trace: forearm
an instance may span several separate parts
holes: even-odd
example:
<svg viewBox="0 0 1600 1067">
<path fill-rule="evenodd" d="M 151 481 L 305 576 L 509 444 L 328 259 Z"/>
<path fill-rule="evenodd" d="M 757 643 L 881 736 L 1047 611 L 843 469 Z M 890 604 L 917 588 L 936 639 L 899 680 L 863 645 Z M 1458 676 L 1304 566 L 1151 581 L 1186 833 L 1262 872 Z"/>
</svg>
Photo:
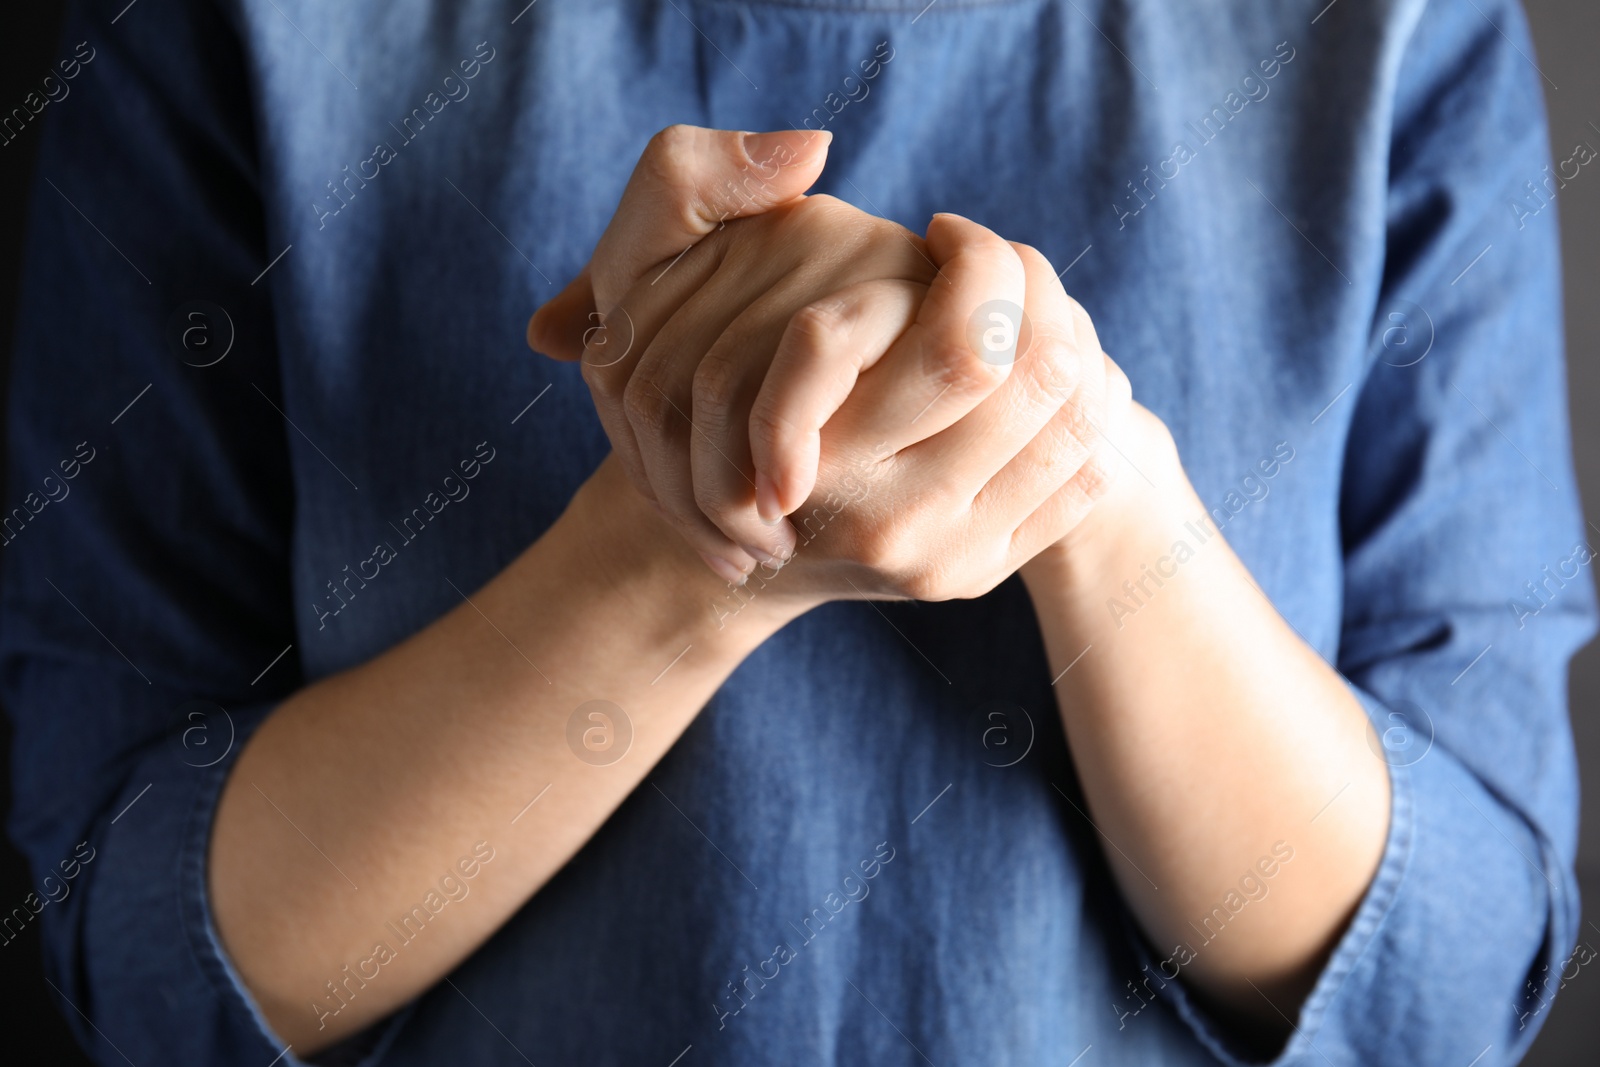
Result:
<svg viewBox="0 0 1600 1067">
<path fill-rule="evenodd" d="M 758 602 L 720 630 L 709 608 L 727 589 L 634 495 L 608 461 L 547 535 L 458 607 L 392 651 L 300 691 L 276 710 L 243 750 L 222 794 L 211 841 L 209 881 L 218 930 L 237 968 L 276 1030 L 303 1054 L 358 1031 L 437 982 L 488 937 L 564 865 L 643 779 L 742 658 L 788 619 L 778 605 Z M 459 903 L 453 903 L 333 1017 L 312 1006 L 339 1007 L 329 990 L 396 936 L 387 925 L 406 913 L 480 841 L 494 850 Z M 631 724 L 632 742 L 622 759 L 599 765 L 580 759 L 569 745 L 569 720 L 580 705 L 598 698 L 619 706 Z"/>
<path fill-rule="evenodd" d="M 1170 965 L 1214 1007 L 1285 1029 L 1376 871 L 1388 826 L 1389 782 L 1366 715 L 1338 675 L 1280 617 L 1224 540 L 1185 477 L 1163 429 L 1149 416 L 1136 420 L 1135 461 L 1154 487 L 1137 470 L 1125 469 L 1099 515 L 1074 539 L 1047 552 L 1023 569 L 1047 647 L 1064 725 L 1088 805 L 1123 893 L 1162 958 L 1185 945 Z M 1219 920 L 1212 910 L 1226 901 L 1234 905 Z"/>
</svg>

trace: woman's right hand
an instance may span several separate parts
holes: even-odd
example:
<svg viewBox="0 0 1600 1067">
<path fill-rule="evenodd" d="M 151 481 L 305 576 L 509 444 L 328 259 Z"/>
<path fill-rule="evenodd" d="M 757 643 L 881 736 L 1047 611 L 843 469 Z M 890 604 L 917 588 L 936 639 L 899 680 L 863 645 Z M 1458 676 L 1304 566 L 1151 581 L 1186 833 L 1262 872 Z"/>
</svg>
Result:
<svg viewBox="0 0 1600 1067">
<path fill-rule="evenodd" d="M 864 290 L 842 295 L 841 330 L 808 332 L 807 362 L 823 367 L 860 361 L 870 365 L 826 420 L 815 481 L 788 516 L 798 533 L 794 554 L 780 566 L 763 564 L 751 578 L 777 597 L 953 599 L 981 596 L 1079 525 L 1123 467 L 1112 440 L 1121 437 L 1133 407 L 1128 379 L 1103 352 L 1087 313 L 1066 295 L 1045 256 L 956 215 L 937 215 L 928 228 L 925 247 L 940 273 L 926 291 L 913 323 L 880 353 L 849 353 L 852 340 L 885 334 L 872 321 L 897 316 L 895 305 Z M 756 417 L 750 423 L 753 454 L 781 469 L 784 450 L 794 450 L 793 428 L 801 419 Z M 800 394 L 797 383 L 774 373 L 764 382 L 755 406 L 802 412 L 827 408 Z M 1010 333 L 1015 344 L 984 345 L 984 330 Z"/>
</svg>

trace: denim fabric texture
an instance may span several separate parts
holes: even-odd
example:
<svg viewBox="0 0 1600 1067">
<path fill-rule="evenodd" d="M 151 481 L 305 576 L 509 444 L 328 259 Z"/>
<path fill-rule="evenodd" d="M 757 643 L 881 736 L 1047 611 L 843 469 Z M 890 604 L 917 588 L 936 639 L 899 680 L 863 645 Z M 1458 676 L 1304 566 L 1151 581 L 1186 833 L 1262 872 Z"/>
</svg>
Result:
<svg viewBox="0 0 1600 1067">
<path fill-rule="evenodd" d="M 1529 193 L 1549 159 L 1539 80 L 1521 10 L 1510 0 L 1327 0 L 539 1 L 98 0 L 76 4 L 62 48 L 93 52 L 45 122 L 10 400 L 0 690 L 15 727 L 16 805 L 9 829 L 42 877 L 89 845 L 70 894 L 39 909 L 51 974 L 80 1038 L 103 1063 L 268 1065 L 281 1051 L 220 948 L 208 912 L 204 851 L 221 783 L 252 731 L 289 692 L 379 654 L 457 604 L 545 532 L 609 449 L 578 369 L 527 351 L 524 322 L 586 262 L 649 135 L 674 122 L 753 131 L 822 124 L 836 135 L 818 189 L 922 232 L 934 211 L 958 212 L 1047 254 L 1146 404 L 1167 423 L 1214 522 L 1284 618 L 1354 686 L 1387 744 L 1395 802 L 1382 868 L 1274 1063 L 1487 1066 L 1514 1062 L 1536 1031 L 1540 968 L 1558 970 L 1580 931 L 1574 862 L 1577 784 L 1564 692 L 1567 660 L 1595 629 L 1588 550 L 1568 452 L 1555 212 Z M 785 628 L 740 666 L 669 754 L 569 865 L 442 985 L 319 1063 L 588 1065 L 1062 1065 L 1252 1063 L 1246 1047 L 1162 970 L 1176 946 L 1144 944 L 1119 896 L 1075 779 L 1030 601 L 1015 578 L 979 600 L 933 604 L 832 603 Z M 999 703 L 1020 747 L 997 757 L 983 711 Z M 1286 847 L 1316 812 L 1281 812 Z M 1228 931 L 1197 916 L 1192 952 Z"/>
</svg>

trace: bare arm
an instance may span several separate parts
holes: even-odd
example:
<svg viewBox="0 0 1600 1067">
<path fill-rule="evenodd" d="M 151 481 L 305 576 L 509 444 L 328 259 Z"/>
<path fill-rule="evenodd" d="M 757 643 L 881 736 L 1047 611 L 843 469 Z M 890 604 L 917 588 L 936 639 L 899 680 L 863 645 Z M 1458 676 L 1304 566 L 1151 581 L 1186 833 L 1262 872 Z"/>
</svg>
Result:
<svg viewBox="0 0 1600 1067">
<path fill-rule="evenodd" d="M 735 665 L 788 619 L 773 597 L 760 599 L 719 630 L 706 607 L 727 589 L 630 488 L 614 460 L 606 461 L 551 530 L 467 602 L 379 658 L 303 689 L 276 710 L 243 751 L 222 795 L 211 840 L 209 879 L 216 923 L 231 957 L 275 1030 L 303 1055 L 360 1030 L 433 985 L 482 943 L 569 860 L 667 751 Z M 341 968 L 372 956 L 375 942 L 396 940 L 385 924 L 396 920 L 480 841 L 493 850 L 445 921 L 433 923 L 338 1012 L 325 983 L 347 977 Z M 568 743 L 568 722 L 579 705 L 597 697 L 616 703 L 632 722 L 632 745 L 620 761 L 600 767 L 576 758 Z"/>
<path fill-rule="evenodd" d="M 550 530 L 462 605 L 373 660 L 307 687 L 276 708 L 243 750 L 223 789 L 210 840 L 208 880 L 216 926 L 229 955 L 274 1030 L 304 1055 L 358 1032 L 432 986 L 478 947 L 565 865 L 648 773 L 743 657 L 815 601 L 764 597 L 726 624 L 711 611 L 728 589 L 631 487 L 615 454 L 601 465 Z M 820 170 L 826 137 L 779 135 L 784 167 L 767 166 L 753 192 L 728 180 L 753 168 L 743 139 L 658 136 L 637 169 L 589 269 L 558 302 L 568 307 L 573 337 L 593 338 L 587 280 L 592 272 L 609 295 L 737 215 L 759 211 L 799 195 Z M 472 872 L 471 887 L 449 913 L 387 958 L 375 946 L 413 936 L 403 917 L 448 872 Z M 579 757 L 586 731 L 632 730 L 625 752 L 597 761 Z M 611 721 L 592 719 L 582 705 L 598 700 Z M 764 159 L 776 146 L 755 141 Z"/>
<path fill-rule="evenodd" d="M 1390 816 L 1388 771 L 1372 746 L 1369 719 L 1341 679 L 1280 617 L 1221 536 L 1185 476 L 1164 426 L 1142 408 L 1132 423 L 1133 460 L 1153 483 L 1126 469 L 1086 523 L 1023 568 L 1057 681 L 1058 705 L 1085 795 L 1118 882 L 1165 965 L 1165 980 L 1180 974 L 1212 1007 L 1272 1032 L 1285 1032 L 1378 867 Z M 1233 891 L 1235 904 L 1259 884 L 1268 895 L 1219 919 L 1212 912 Z M 1137 609 L 1127 614 L 1107 608 L 1113 599 Z"/>
<path fill-rule="evenodd" d="M 946 431 L 971 471 L 895 455 L 891 440 L 909 447 L 940 425 L 937 412 L 908 429 L 909 414 L 882 409 L 887 425 L 868 424 L 840 441 L 840 456 L 817 477 L 815 506 L 832 512 L 828 539 L 782 567 L 764 568 L 737 613 L 728 611 L 729 588 L 625 476 L 629 452 L 619 446 L 548 533 L 460 607 L 374 660 L 308 687 L 275 709 L 248 744 L 225 785 L 213 829 L 208 872 L 217 928 L 238 970 L 274 1029 L 304 1054 L 360 1030 L 430 987 L 479 946 L 566 863 L 642 780 L 739 662 L 786 622 L 819 603 L 841 597 L 938 591 L 934 578 L 963 589 L 989 589 L 1061 532 L 1046 523 L 1017 538 L 1014 530 L 1049 491 L 1025 477 L 992 491 L 982 512 L 957 521 L 936 505 L 935 492 L 972 493 L 1049 419 L 1052 408 L 1035 404 L 1010 435 Z M 745 165 L 737 134 L 681 131 L 654 140 L 591 267 L 603 296 L 624 285 L 629 336 L 584 330 L 587 378 L 617 366 L 629 374 L 682 303 L 713 284 L 705 267 L 730 259 L 743 282 L 757 276 L 742 265 L 785 255 L 824 260 L 824 270 L 798 284 L 790 270 L 772 269 L 785 298 L 800 306 L 838 286 L 841 270 L 898 277 L 910 246 L 877 240 L 900 257 L 826 266 L 826 254 L 868 219 L 820 197 L 710 236 L 717 255 L 682 257 L 682 246 L 722 228 L 694 182 Z M 917 311 L 924 333 L 960 336 L 969 294 L 1020 283 L 1020 269 L 1002 240 L 971 223 L 951 220 L 927 251 L 944 264 L 947 283 Z M 418 899 L 464 856 L 475 878 L 470 894 L 392 959 L 362 966 Z M 576 756 L 569 730 L 574 713 L 597 698 L 619 706 L 634 734 L 623 759 L 598 767 Z M 972 363 L 965 390 L 951 390 L 937 360 L 910 361 L 900 374 L 919 409 L 942 394 L 986 392 L 1006 379 L 948 343 L 935 349 Z M 764 195 L 781 202 L 810 181 L 810 169 L 768 170 Z M 670 417 L 706 406 L 688 399 L 657 408 L 677 441 L 688 431 Z M 759 299 L 768 281 L 760 282 L 728 299 L 737 308 Z M 927 561 L 953 532 L 962 548 L 942 551 L 936 576 Z M 903 301 L 871 304 L 896 322 L 908 309 Z M 347 979 L 361 992 L 330 1013 Z M 654 444 L 630 454 L 658 461 L 669 452 Z M 651 255 L 683 258 L 668 276 Z M 665 209 L 673 201 L 700 206 L 688 215 Z"/>
</svg>

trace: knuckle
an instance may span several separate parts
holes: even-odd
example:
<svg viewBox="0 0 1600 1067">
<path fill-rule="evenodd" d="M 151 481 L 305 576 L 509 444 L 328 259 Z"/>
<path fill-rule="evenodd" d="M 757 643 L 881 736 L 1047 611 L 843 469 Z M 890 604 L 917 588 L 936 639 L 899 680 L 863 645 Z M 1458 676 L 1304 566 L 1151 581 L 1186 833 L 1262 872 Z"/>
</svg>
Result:
<svg viewBox="0 0 1600 1067">
<path fill-rule="evenodd" d="M 1115 392 L 1125 392 L 1131 396 L 1131 381 L 1121 366 L 1107 354 L 1102 353 L 1101 357 L 1106 371 L 1108 386 L 1108 393 Z"/>
<path fill-rule="evenodd" d="M 758 400 L 751 413 L 749 427 L 752 446 L 766 449 L 770 455 L 783 455 L 791 444 L 801 439 L 805 431 L 778 406 L 778 401 L 764 396 Z"/>
<path fill-rule="evenodd" d="M 854 260 L 865 254 L 883 237 L 878 228 L 878 220 L 846 202 L 827 194 L 810 194 L 792 207 L 784 210 L 781 226 L 792 240 L 825 239 L 840 260 Z"/>
<path fill-rule="evenodd" d="M 668 179 L 681 177 L 688 172 L 688 166 L 694 155 L 698 138 L 695 128 L 687 124 L 678 123 L 665 127 L 651 137 L 640 160 L 657 176 Z"/>
<path fill-rule="evenodd" d="M 1121 368 L 1107 357 L 1107 387 L 1108 405 L 1119 411 L 1125 410 L 1132 398 L 1132 390 L 1131 381 Z"/>
<path fill-rule="evenodd" d="M 692 487 L 692 495 L 695 503 L 702 514 L 726 533 L 728 520 L 731 516 L 730 502 L 723 485 L 720 481 L 695 478 Z"/>
<path fill-rule="evenodd" d="M 740 342 L 726 346 L 719 344 L 708 353 L 695 370 L 692 388 L 692 411 L 697 426 L 711 434 L 719 434 L 727 429 L 736 400 L 742 366 L 735 353 L 745 351 L 750 347 Z"/>
<path fill-rule="evenodd" d="M 1069 431 L 1061 434 L 1053 443 L 1045 459 L 1044 465 L 1050 473 L 1051 479 L 1056 485 L 1061 485 L 1080 475 L 1095 451 L 1074 433 Z"/>
<path fill-rule="evenodd" d="M 650 438 L 658 441 L 666 438 L 671 431 L 676 414 L 662 389 L 651 379 L 636 375 L 627 385 L 623 393 L 623 410 L 630 424 L 641 438 Z"/>
<path fill-rule="evenodd" d="M 701 228 L 706 220 L 706 208 L 699 189 L 697 158 L 702 146 L 701 131 L 687 124 L 677 124 L 664 128 L 652 137 L 640 161 L 640 168 L 658 185 L 669 192 L 669 202 L 666 207 L 684 228 L 692 231 Z"/>
<path fill-rule="evenodd" d="M 1073 296 L 1067 295 L 1066 299 L 1071 327 L 1080 351 L 1097 353 L 1101 351 L 1101 347 L 1092 317 L 1084 307 Z"/>
<path fill-rule="evenodd" d="M 1022 260 L 1017 250 L 1012 244 L 988 229 L 977 229 L 964 239 L 961 254 L 971 259 L 982 268 L 1001 277 L 1022 277 Z"/>
<path fill-rule="evenodd" d="M 809 194 L 794 209 L 792 217 L 801 225 L 822 227 L 831 235 L 837 238 L 847 238 L 857 234 L 873 221 L 873 217 L 844 201 L 829 194 Z"/>
<path fill-rule="evenodd" d="M 791 336 L 791 343 L 801 356 L 814 357 L 836 350 L 847 341 L 850 333 L 851 316 L 843 300 L 832 299 L 811 303 L 793 314 L 787 328 Z"/>
<path fill-rule="evenodd" d="M 1010 246 L 1015 254 L 1027 269 L 1048 270 L 1053 274 L 1055 272 L 1047 257 L 1034 246 L 1020 242 L 1010 242 Z"/>
<path fill-rule="evenodd" d="M 797 206 L 797 212 L 800 217 L 815 215 L 823 219 L 833 219 L 846 212 L 856 213 L 857 209 L 836 197 L 826 193 L 810 194 Z"/>
<path fill-rule="evenodd" d="M 1032 343 L 1027 354 L 1030 377 L 1041 398 L 1063 402 L 1077 391 L 1083 376 L 1083 359 L 1078 347 L 1059 330 L 1046 326 L 1035 326 Z"/>
<path fill-rule="evenodd" d="M 580 365 L 581 377 L 597 399 L 614 404 L 621 402 L 629 382 L 629 375 L 625 369 L 614 366 L 602 366 L 584 360 Z"/>
<path fill-rule="evenodd" d="M 1041 449 L 1040 464 L 1056 484 L 1064 484 L 1078 472 L 1093 449 L 1091 442 L 1094 434 L 1080 413 L 1068 406 L 1054 421 Z"/>
<path fill-rule="evenodd" d="M 969 219 L 940 214 L 935 216 L 928 226 L 928 240 L 942 244 L 948 251 L 942 258 L 946 267 L 952 260 L 960 260 L 967 266 L 983 272 L 998 271 L 1005 277 L 1022 280 L 1021 260 L 1013 245 L 993 231 Z"/>
<path fill-rule="evenodd" d="M 980 356 L 964 338 L 943 337 L 933 343 L 929 353 L 930 371 L 936 385 L 946 390 L 961 394 L 985 394 L 993 389 L 1007 376 L 1008 367 L 989 363 Z"/>
<path fill-rule="evenodd" d="M 1101 437 L 1099 425 L 1083 404 L 1071 403 L 1064 406 L 1063 411 L 1066 416 L 1064 426 L 1066 432 L 1077 445 L 1085 449 L 1094 449 Z"/>
<path fill-rule="evenodd" d="M 1073 482 L 1086 501 L 1091 503 L 1099 500 L 1109 491 L 1119 472 L 1113 456 L 1108 454 L 1106 449 L 1102 448 L 1093 451 L 1073 477 Z"/>
</svg>

